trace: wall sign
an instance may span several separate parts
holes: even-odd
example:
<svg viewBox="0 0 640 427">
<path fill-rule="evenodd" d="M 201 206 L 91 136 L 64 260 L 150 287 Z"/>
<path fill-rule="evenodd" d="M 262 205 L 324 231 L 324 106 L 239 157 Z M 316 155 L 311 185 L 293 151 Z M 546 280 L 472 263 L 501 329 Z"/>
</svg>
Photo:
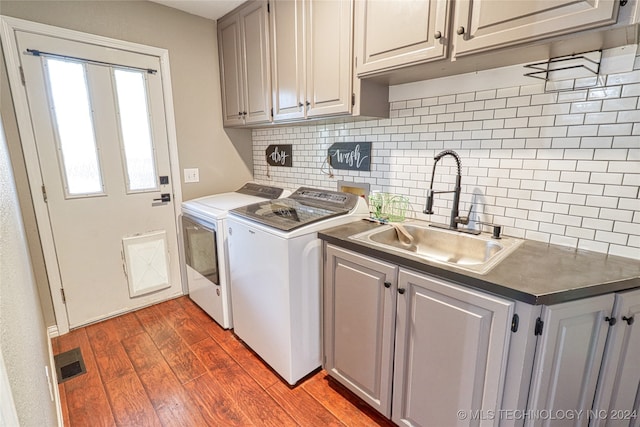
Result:
<svg viewBox="0 0 640 427">
<path fill-rule="evenodd" d="M 276 145 L 269 145 L 266 150 L 266 158 L 268 165 L 273 166 L 292 167 L 292 145 L 282 144 Z"/>
<path fill-rule="evenodd" d="M 328 150 L 328 156 L 330 165 L 335 169 L 365 171 L 370 171 L 371 155 L 371 142 L 349 142 L 347 143 L 336 143 L 330 146 Z"/>
</svg>

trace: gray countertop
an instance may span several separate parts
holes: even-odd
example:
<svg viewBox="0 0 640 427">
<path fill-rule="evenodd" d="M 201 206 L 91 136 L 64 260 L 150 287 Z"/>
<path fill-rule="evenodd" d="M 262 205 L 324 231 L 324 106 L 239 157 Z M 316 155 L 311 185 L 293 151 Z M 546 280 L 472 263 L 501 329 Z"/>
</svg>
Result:
<svg viewBox="0 0 640 427">
<path fill-rule="evenodd" d="M 534 305 L 559 303 L 598 295 L 640 287 L 640 261 L 631 259 L 526 240 L 512 253 L 487 273 L 482 275 L 431 262 L 409 255 L 404 256 L 367 243 L 351 239 L 348 237 L 381 225 L 362 220 L 318 232 L 318 237 L 327 242 L 366 255 L 456 282 L 461 284 Z"/>
</svg>

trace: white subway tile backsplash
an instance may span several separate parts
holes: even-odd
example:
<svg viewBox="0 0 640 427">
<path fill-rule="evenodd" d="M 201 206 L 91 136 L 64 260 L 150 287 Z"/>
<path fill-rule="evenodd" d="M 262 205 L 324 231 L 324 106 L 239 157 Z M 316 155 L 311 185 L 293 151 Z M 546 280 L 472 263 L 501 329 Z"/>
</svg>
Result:
<svg viewBox="0 0 640 427">
<path fill-rule="evenodd" d="M 602 106 L 602 111 L 613 111 L 630 110 L 635 108 L 638 101 L 638 97 L 631 97 L 627 98 L 623 98 L 604 100 Z"/>
<path fill-rule="evenodd" d="M 606 76 L 607 86 L 557 93 L 544 93 L 544 84 L 534 83 L 529 85 L 414 99 L 400 99 L 391 103 L 390 118 L 339 122 L 315 122 L 309 125 L 281 126 L 253 130 L 254 176 L 257 181 L 283 185 L 294 189 L 302 185 L 334 189 L 338 180 L 368 182 L 372 189 L 403 194 L 410 199 L 409 217 L 430 219 L 422 213 L 434 158 L 439 151 L 449 148 L 458 151 L 463 161 L 463 189 L 461 210 L 465 210 L 473 200 L 481 219 L 504 225 L 504 234 L 573 247 L 640 259 L 640 55 L 634 71 Z M 330 144 L 351 141 L 372 141 L 372 172 L 333 171 L 333 178 L 320 170 Z M 266 167 L 264 157 L 266 146 L 274 143 L 293 144 L 294 168 Z M 434 187 L 445 190 L 453 186 L 455 168 L 448 158 L 439 163 Z M 438 198 L 436 211 L 431 220 L 447 222 L 451 207 L 451 195 L 445 194 Z"/>
<path fill-rule="evenodd" d="M 595 240 L 610 243 L 621 245 L 625 245 L 628 238 L 628 235 L 621 233 L 608 232 L 599 230 L 596 233 Z"/>
</svg>

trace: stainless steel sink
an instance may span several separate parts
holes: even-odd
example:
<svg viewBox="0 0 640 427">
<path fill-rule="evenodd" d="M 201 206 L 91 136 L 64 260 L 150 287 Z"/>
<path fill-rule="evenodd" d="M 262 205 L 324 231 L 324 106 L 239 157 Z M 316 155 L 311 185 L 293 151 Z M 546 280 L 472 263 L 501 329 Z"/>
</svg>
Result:
<svg viewBox="0 0 640 427">
<path fill-rule="evenodd" d="M 404 228 L 413 238 L 413 242 L 409 244 L 399 239 L 397 231 L 390 225 L 383 226 L 349 237 L 355 240 L 371 244 L 399 254 L 403 254 L 481 274 L 485 274 L 516 249 L 523 241 L 519 239 L 504 237 L 500 239 L 493 239 L 489 234 L 473 235 L 450 230 L 431 227 L 426 223 L 403 223 Z"/>
</svg>

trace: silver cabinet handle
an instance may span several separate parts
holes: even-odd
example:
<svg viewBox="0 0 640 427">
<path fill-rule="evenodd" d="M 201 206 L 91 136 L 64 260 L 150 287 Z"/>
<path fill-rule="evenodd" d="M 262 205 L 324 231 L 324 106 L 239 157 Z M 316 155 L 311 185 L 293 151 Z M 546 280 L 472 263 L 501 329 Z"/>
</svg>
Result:
<svg viewBox="0 0 640 427">
<path fill-rule="evenodd" d="M 462 26 L 457 29 L 457 33 L 458 35 L 462 35 L 465 34 L 465 28 Z"/>
<path fill-rule="evenodd" d="M 440 39 L 442 37 L 442 33 L 440 31 L 436 31 L 434 35 L 435 40 L 436 39 Z"/>
</svg>

